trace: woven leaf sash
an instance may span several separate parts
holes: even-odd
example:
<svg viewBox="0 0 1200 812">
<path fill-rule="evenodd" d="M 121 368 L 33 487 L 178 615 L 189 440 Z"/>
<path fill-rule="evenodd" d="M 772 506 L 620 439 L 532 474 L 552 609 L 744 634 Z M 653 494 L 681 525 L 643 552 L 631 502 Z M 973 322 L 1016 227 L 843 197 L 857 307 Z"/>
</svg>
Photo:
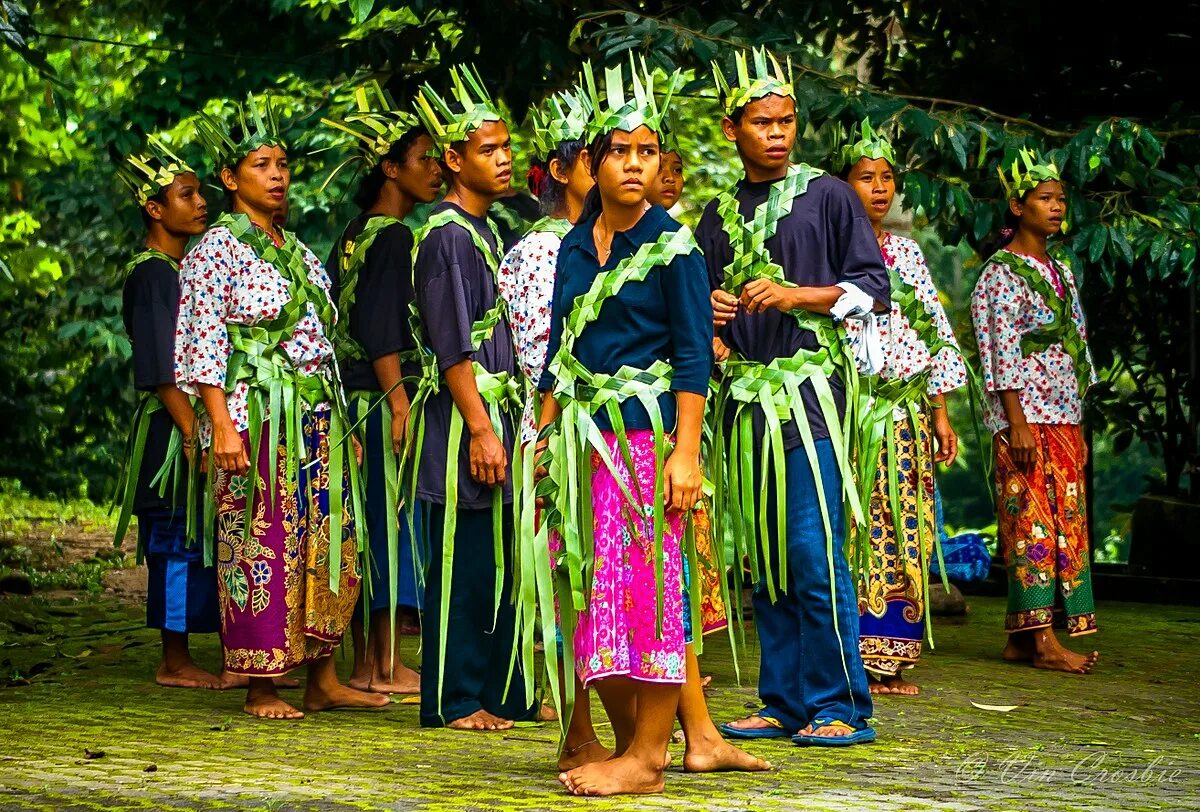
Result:
<svg viewBox="0 0 1200 812">
<path fill-rule="evenodd" d="M 340 560 L 343 537 L 344 475 L 350 479 L 350 506 L 357 527 L 364 527 L 361 482 L 350 436 L 350 424 L 335 366 L 330 376 L 304 373 L 296 367 L 283 348 L 311 303 L 327 336 L 337 315 L 325 289 L 309 278 L 304 249 L 291 232 L 284 232 L 284 243 L 277 247 L 266 232 L 252 224 L 246 215 L 223 215 L 215 225 L 227 227 L 236 239 L 250 247 L 258 258 L 272 265 L 287 283 L 290 297 L 275 318 L 255 325 L 226 323 L 232 350 L 226 369 L 226 392 L 231 392 L 243 381 L 249 385 L 247 401 L 250 463 L 256 466 L 262 441 L 271 449 L 278 448 L 282 429 L 285 454 L 285 478 L 300 494 L 300 471 L 307 453 L 303 437 L 303 411 L 326 401 L 330 402 L 328 480 L 330 519 L 330 560 Z M 246 495 L 245 527 L 253 527 L 255 498 L 263 498 L 263 484 L 273 505 L 277 486 L 273 472 L 264 473 Z M 338 594 L 340 568 L 330 567 L 330 590 Z M 209 466 L 209 487 L 211 491 L 213 467 Z M 206 500 L 207 509 L 213 509 L 211 498 Z M 212 527 L 210 517 L 206 516 L 206 525 Z M 359 533 L 359 548 L 365 535 Z"/>
<path fill-rule="evenodd" d="M 121 469 L 118 478 L 113 509 L 119 511 L 114 534 L 114 546 L 120 546 L 130 522 L 151 421 L 154 414 L 165 408 L 155 393 L 146 392 L 141 395 L 131 420 Z M 177 493 L 176 483 L 180 482 L 186 471 L 182 434 L 172 421 L 166 454 L 150 483 L 151 488 L 157 487 L 159 496 L 164 498 L 169 489 L 173 499 Z M 144 261 L 159 259 L 167 263 L 177 273 L 180 266 L 175 259 L 156 249 L 148 249 L 135 255 L 126 267 L 126 278 Z M 138 564 L 142 563 L 145 554 L 140 537 L 136 555 Z"/>
<path fill-rule="evenodd" d="M 1062 268 L 1051 257 L 1050 264 L 1061 280 L 1065 295 L 1060 297 L 1052 285 L 1041 272 L 1024 258 L 1008 250 L 1001 250 L 994 255 L 992 260 L 1001 264 L 1026 283 L 1033 292 L 1040 296 L 1053 315 L 1050 322 L 1023 335 L 1020 340 L 1021 349 L 1025 358 L 1060 344 L 1072 360 L 1079 394 L 1083 396 L 1090 384 L 1092 369 L 1086 350 L 1086 344 L 1074 319 L 1075 302 L 1071 287 Z"/>
<path fill-rule="evenodd" d="M 561 238 L 566 236 L 573 226 L 571 222 L 565 218 L 543 217 L 537 221 L 529 228 L 528 233 L 551 233 Z"/>
<path fill-rule="evenodd" d="M 349 317 L 356 300 L 356 286 L 368 253 L 379 233 L 390 226 L 401 223 L 398 219 L 384 215 L 376 215 L 371 217 L 357 237 L 353 240 L 343 239 L 340 257 L 340 280 L 337 308 L 345 317 L 332 327 L 332 338 L 339 364 L 354 360 L 366 360 L 366 354 L 361 345 L 350 334 L 350 321 Z"/>
<path fill-rule="evenodd" d="M 790 213 L 795 198 L 805 193 L 811 180 L 826 173 L 805 164 L 792 164 L 784 178 L 770 185 L 767 200 L 757 206 L 749 223 L 740 213 L 735 186 L 719 195 L 717 210 L 733 251 L 733 261 L 725 266 L 722 289 L 739 296 L 743 286 L 751 280 L 765 277 L 782 284 L 786 282 L 782 267 L 771 259 L 766 243 L 775 233 L 779 221 Z"/>
</svg>

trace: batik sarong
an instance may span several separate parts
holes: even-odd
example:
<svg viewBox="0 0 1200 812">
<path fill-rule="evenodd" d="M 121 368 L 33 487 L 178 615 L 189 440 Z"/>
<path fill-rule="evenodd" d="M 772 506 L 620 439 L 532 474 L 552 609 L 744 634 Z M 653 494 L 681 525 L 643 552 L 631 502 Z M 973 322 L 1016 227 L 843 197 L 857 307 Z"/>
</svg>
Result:
<svg viewBox="0 0 1200 812">
<path fill-rule="evenodd" d="M 1035 441 L 1037 461 L 1025 471 L 1013 461 L 1010 447 L 1002 434 L 996 435 L 995 448 L 999 544 L 1008 571 L 1009 591 L 1005 625 L 1008 632 L 1053 627 L 1066 628 L 1073 637 L 1097 630 L 1091 582 L 1085 484 L 1085 443 L 1080 426 L 1069 424 L 1028 424 Z"/>
<path fill-rule="evenodd" d="M 624 676 L 643 681 L 682 684 L 686 677 L 682 590 L 664 588 L 660 635 L 657 631 L 656 559 L 653 514 L 654 492 L 660 485 L 655 479 L 655 452 L 653 434 L 651 430 L 627 430 L 628 444 L 636 478 L 627 470 L 615 433 L 603 432 L 617 472 L 634 498 L 640 502 L 640 514 L 629 502 L 613 474 L 594 451 L 592 455 L 592 486 L 594 529 L 594 572 L 588 608 L 579 614 L 574 640 L 577 675 L 584 685 L 605 677 Z M 667 512 L 663 542 L 663 584 L 682 584 L 682 559 L 683 515 Z"/>
<path fill-rule="evenodd" d="M 918 434 L 914 435 L 908 418 L 895 422 L 895 447 L 899 477 L 898 503 L 900 516 L 896 520 L 888 491 L 888 443 L 883 443 L 869 507 L 870 551 L 863 571 L 858 574 L 858 603 L 860 618 L 859 646 L 865 668 L 878 676 L 893 676 L 903 669 L 912 668 L 920 656 L 925 625 L 925 597 L 922 557 L 927 561 L 932 553 L 935 503 L 931 438 L 927 416 L 921 412 Z M 925 527 L 923 540 L 919 531 L 922 521 Z M 922 449 L 918 465 L 918 443 Z"/>
<path fill-rule="evenodd" d="M 727 615 L 721 587 L 724 574 L 717 566 L 714 558 L 711 533 L 710 502 L 707 498 L 691 513 L 696 545 L 698 569 L 700 573 L 700 623 L 702 636 L 725 629 L 728 624 Z M 684 576 L 683 583 L 683 599 L 685 640 L 689 645 L 695 641 L 692 625 L 690 601 L 690 568 L 685 555 L 682 563 Z"/>
<path fill-rule="evenodd" d="M 217 470 L 213 490 L 216 503 L 216 556 L 226 670 L 237 675 L 274 676 L 331 653 L 348 625 L 359 594 L 359 556 L 348 498 L 351 491 L 348 481 L 344 484 L 343 531 L 340 560 L 330 563 L 329 514 L 329 412 L 324 410 L 304 415 L 303 440 L 306 453 L 297 488 L 295 480 L 287 479 L 285 447 L 271 449 L 262 442 L 256 472 L 275 471 L 276 485 L 273 501 L 265 484 L 261 485 L 254 509 L 253 528 L 245 528 L 244 518 L 250 477 Z M 330 589 L 330 566 L 339 567 L 337 594 Z"/>
</svg>

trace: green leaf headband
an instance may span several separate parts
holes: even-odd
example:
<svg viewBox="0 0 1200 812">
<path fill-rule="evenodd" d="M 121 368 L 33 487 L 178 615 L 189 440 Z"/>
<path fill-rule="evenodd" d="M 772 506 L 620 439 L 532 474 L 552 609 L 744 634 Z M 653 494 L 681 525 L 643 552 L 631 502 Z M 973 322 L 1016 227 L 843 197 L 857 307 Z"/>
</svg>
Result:
<svg viewBox="0 0 1200 812">
<path fill-rule="evenodd" d="M 1006 175 L 1002 166 L 997 171 L 1007 199 L 1019 198 L 1045 181 L 1051 180 L 1062 181 L 1060 171 L 1052 160 L 1040 164 L 1037 154 L 1027 148 L 1022 148 L 1012 164 L 1010 175 Z M 1020 171 L 1023 162 L 1025 171 Z"/>
<path fill-rule="evenodd" d="M 877 131 L 872 128 L 868 118 L 864 118 L 860 124 L 858 140 L 847 144 L 841 150 L 837 167 L 838 171 L 855 165 L 859 160 L 866 158 L 871 160 L 884 159 L 895 169 L 897 163 L 894 151 L 890 143 Z"/>
<path fill-rule="evenodd" d="M 197 137 L 214 163 L 217 170 L 233 166 L 248 154 L 264 146 L 276 146 L 287 150 L 287 144 L 279 135 L 279 123 L 271 100 L 266 95 L 257 100 L 252 93 L 248 93 L 246 103 L 234 105 L 238 123 L 241 127 L 242 139 L 237 142 L 233 141 L 228 127 L 206 113 L 200 113 L 196 124 Z"/>
<path fill-rule="evenodd" d="M 578 88 L 568 91 L 562 91 L 549 97 L 538 107 L 531 109 L 530 113 L 533 125 L 533 143 L 536 155 L 546 160 L 563 142 L 582 140 L 591 114 L 589 98 Z"/>
<path fill-rule="evenodd" d="M 128 156 L 117 171 L 118 176 L 129 188 L 140 206 L 145 206 L 149 199 L 171 185 L 178 175 L 190 173 L 195 174 L 194 170 L 189 166 L 156 137 L 148 136 L 145 152 Z"/>
<path fill-rule="evenodd" d="M 590 61 L 583 64 L 582 91 L 591 107 L 590 116 L 584 135 L 589 142 L 601 134 L 614 130 L 633 131 L 643 125 L 661 136 L 665 117 L 672 97 L 682 82 L 682 74 L 677 70 L 668 76 L 661 104 L 655 96 L 655 76 L 647 67 L 644 59 L 640 59 L 640 67 L 631 55 L 630 62 L 631 95 L 626 97 L 623 66 L 619 65 L 605 69 L 603 98 L 599 93 Z"/>
<path fill-rule="evenodd" d="M 358 140 L 357 153 L 336 166 L 321 187 L 322 192 L 342 170 L 351 164 L 360 161 L 369 169 L 374 168 L 391 149 L 393 143 L 399 140 L 406 132 L 419 125 L 419 120 L 414 114 L 397 109 L 392 98 L 376 80 L 356 89 L 354 93 L 356 111 L 349 114 L 341 121 L 322 118 L 322 123 L 352 136 Z M 372 104 L 372 94 L 376 103 Z"/>
<path fill-rule="evenodd" d="M 443 152 L 454 143 L 464 140 L 486 121 L 503 121 L 474 66 L 462 65 L 451 68 L 450 73 L 452 81 L 451 96 L 463 110 L 456 110 L 426 82 L 413 100 L 417 115 L 433 139 L 437 148 Z"/>
<path fill-rule="evenodd" d="M 729 83 L 717 61 L 712 61 L 713 75 L 718 92 L 723 102 L 724 112 L 728 116 L 753 101 L 769 95 L 777 95 L 795 99 L 790 56 L 786 62 L 786 71 L 776 57 L 764 48 L 755 48 L 750 52 L 753 63 L 753 77 L 745 52 L 735 53 L 736 84 Z"/>
</svg>

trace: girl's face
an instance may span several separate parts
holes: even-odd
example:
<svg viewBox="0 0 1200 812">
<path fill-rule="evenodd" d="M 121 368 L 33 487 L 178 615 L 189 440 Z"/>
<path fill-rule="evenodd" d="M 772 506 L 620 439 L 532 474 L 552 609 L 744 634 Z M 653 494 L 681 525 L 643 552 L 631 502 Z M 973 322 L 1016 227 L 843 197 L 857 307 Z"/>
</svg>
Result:
<svg viewBox="0 0 1200 812">
<path fill-rule="evenodd" d="M 428 203 L 436 199 L 443 182 L 442 173 L 439 161 L 430 154 L 434 146 L 432 138 L 426 134 L 422 134 L 408 146 L 403 162 L 387 160 L 383 162 L 385 175 L 396 182 L 400 189 L 407 197 L 420 203 Z"/>
<path fill-rule="evenodd" d="M 634 207 L 644 203 L 649 189 L 659 172 L 660 164 L 659 140 L 657 134 L 643 125 L 631 132 L 617 130 L 613 132 L 610 148 L 599 166 L 593 168 L 603 201 L 607 204 L 625 207 Z"/>
<path fill-rule="evenodd" d="M 585 148 L 577 156 L 573 163 L 568 170 L 558 158 L 552 158 L 549 163 L 549 171 L 555 181 L 564 185 L 567 199 L 576 201 L 579 206 L 596 183 L 590 172 L 590 156 Z"/>
<path fill-rule="evenodd" d="M 850 171 L 847 180 L 860 199 L 871 222 L 876 225 L 880 224 L 892 206 L 896 190 L 895 174 L 893 168 L 885 158 L 876 159 L 862 158 Z"/>
<path fill-rule="evenodd" d="M 245 155 L 234 170 L 226 166 L 221 172 L 221 179 L 226 188 L 235 193 L 235 197 L 247 208 L 272 214 L 279 212 L 285 205 L 290 182 L 290 171 L 286 152 L 279 146 L 265 145 Z"/>
<path fill-rule="evenodd" d="M 1065 191 L 1061 182 L 1054 180 L 1044 181 L 1026 194 L 1023 200 L 1014 199 L 1009 201 L 1010 209 L 1019 221 L 1020 228 L 1043 237 L 1050 237 L 1061 232 L 1067 213 L 1067 201 Z"/>
<path fill-rule="evenodd" d="M 162 203 L 151 199 L 146 205 L 146 209 L 151 218 L 161 223 L 167 232 L 174 235 L 197 236 L 205 231 L 207 216 L 207 204 L 201 192 L 199 180 L 195 174 L 189 172 L 177 175 L 171 185 L 164 190 Z"/>
<path fill-rule="evenodd" d="M 660 155 L 660 170 L 648 192 L 647 199 L 653 204 L 669 209 L 677 202 L 681 195 L 684 187 L 684 176 L 682 159 L 677 152 L 667 152 Z"/>
</svg>

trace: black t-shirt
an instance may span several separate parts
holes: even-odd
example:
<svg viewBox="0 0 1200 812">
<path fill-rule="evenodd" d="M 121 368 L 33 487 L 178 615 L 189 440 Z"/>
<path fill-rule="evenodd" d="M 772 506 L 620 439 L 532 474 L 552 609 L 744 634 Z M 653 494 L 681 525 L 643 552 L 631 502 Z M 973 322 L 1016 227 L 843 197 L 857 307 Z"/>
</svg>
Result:
<svg viewBox="0 0 1200 812">
<path fill-rule="evenodd" d="M 795 198 L 789 215 L 779 220 L 775 234 L 765 243 L 772 260 L 782 266 L 785 278 L 800 286 L 825 287 L 848 281 L 885 306 L 890 306 L 890 284 L 878 244 L 861 203 L 854 191 L 842 180 L 825 175 L 812 179 L 805 193 Z M 752 315 L 741 309 L 735 319 L 717 332 L 727 346 L 750 360 L 767 363 L 774 359 L 791 357 L 801 348 L 816 350 L 818 345 L 815 333 L 800 328 L 793 316 L 774 309 Z M 714 200 L 707 205 L 695 234 L 705 256 L 711 289 L 719 289 L 724 278 L 724 267 L 733 261 L 733 253 Z M 754 209 L 768 198 L 771 182 L 752 183 L 743 179 L 738 185 L 739 212 L 749 221 L 753 217 Z M 814 440 L 830 437 L 812 385 L 808 381 L 800 386 Z M 794 449 L 802 443 L 793 419 L 783 424 L 785 449 Z M 829 383 L 840 413 L 844 410 L 845 390 L 839 375 L 834 374 Z M 756 418 L 756 431 L 762 431 L 761 413 Z"/>
<path fill-rule="evenodd" d="M 130 273 L 123 287 L 123 322 L 131 341 L 134 385 L 139 392 L 154 392 L 159 385 L 175 384 L 174 361 L 174 345 L 180 290 L 177 267 L 158 256 L 141 261 Z M 183 507 L 187 492 L 180 480 L 173 498 L 170 490 L 163 497 L 149 484 L 165 460 L 173 422 L 165 407 L 152 415 L 137 484 L 133 507 L 134 514 Z"/>
<path fill-rule="evenodd" d="M 498 322 L 490 338 L 482 343 L 478 352 L 471 351 L 471 327 L 495 304 L 498 295 L 495 278 L 482 253 L 462 226 L 452 222 L 431 232 L 421 244 L 415 262 L 415 291 L 426 341 L 436 356 L 440 373 L 469 357 L 488 371 L 519 375 L 510 327 L 506 317 Z M 446 468 L 451 411 L 454 407 L 449 387 L 443 384 L 438 393 L 431 396 L 424 409 L 425 434 L 416 493 L 421 499 L 444 504 Z M 469 457 L 469 434 L 464 427 L 459 456 L 458 483 L 458 505 L 465 509 L 490 508 L 493 490 L 471 479 Z M 477 218 L 457 209 L 488 246 L 495 243 L 484 218 Z M 509 453 L 510 466 L 514 437 L 512 420 L 506 414 L 502 419 L 503 435 L 501 439 Z M 504 502 L 511 502 L 512 478 L 509 474 L 504 485 Z M 433 212 L 457 206 L 443 202 Z"/>
<path fill-rule="evenodd" d="M 380 391 L 381 387 L 372 365 L 373 361 L 390 354 L 410 350 L 415 347 L 409 326 L 409 303 L 413 300 L 412 273 L 413 234 L 403 223 L 395 223 L 379 231 L 367 253 L 355 287 L 355 301 L 349 313 L 340 313 L 339 318 L 349 318 L 349 334 L 362 348 L 367 358 L 347 361 L 339 366 L 345 391 Z M 364 213 L 350 221 L 327 261 L 327 271 L 332 282 L 331 296 L 336 304 L 340 298 L 341 262 L 344 250 L 352 250 L 352 244 L 362 232 L 371 218 L 370 214 Z M 404 374 L 415 374 L 417 370 L 405 367 Z"/>
</svg>

